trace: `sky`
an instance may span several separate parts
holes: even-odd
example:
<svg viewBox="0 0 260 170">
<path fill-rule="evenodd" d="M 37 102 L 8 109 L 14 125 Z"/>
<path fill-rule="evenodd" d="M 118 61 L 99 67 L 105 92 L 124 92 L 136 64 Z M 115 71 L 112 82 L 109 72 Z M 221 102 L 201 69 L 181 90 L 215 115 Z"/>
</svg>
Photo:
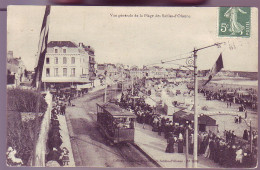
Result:
<svg viewBox="0 0 260 170">
<path fill-rule="evenodd" d="M 218 8 L 205 7 L 147 7 L 72 7 L 52 6 L 50 14 L 49 37 L 49 41 L 71 41 L 77 43 L 82 42 L 86 45 L 92 46 L 95 50 L 96 61 L 99 63 L 122 63 L 128 65 L 151 65 L 164 61 L 187 57 L 192 55 L 191 51 L 195 48 L 199 48 L 219 42 L 226 42 L 219 48 L 215 46 L 197 52 L 198 58 L 197 62 L 199 70 L 209 69 L 213 66 L 219 55 L 222 53 L 225 70 L 242 71 L 258 71 L 258 49 L 257 8 L 251 9 L 251 34 L 250 38 L 239 38 L 218 37 L 217 29 L 218 27 Z M 36 55 L 38 50 L 39 36 L 45 9 L 45 6 L 8 6 L 7 37 L 7 47 L 8 51 L 13 51 L 15 57 L 21 57 L 25 64 L 28 70 L 33 70 L 36 60 Z M 160 66 L 177 68 L 177 64 L 185 65 L 186 60 L 181 60 L 172 63 L 164 64 L 158 64 Z M 162 14 L 167 15 L 181 15 L 187 17 L 162 17 Z M 118 17 L 121 15 L 132 15 L 129 17 Z M 161 15 L 161 17 L 155 17 L 156 14 Z M 117 15 L 116 18 L 111 16 Z"/>
</svg>

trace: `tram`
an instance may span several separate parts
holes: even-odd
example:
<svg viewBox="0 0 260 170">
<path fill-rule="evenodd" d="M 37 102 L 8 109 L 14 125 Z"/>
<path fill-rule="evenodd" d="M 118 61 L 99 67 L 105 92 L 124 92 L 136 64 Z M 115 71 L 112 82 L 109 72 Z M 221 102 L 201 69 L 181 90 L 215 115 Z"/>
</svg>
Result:
<svg viewBox="0 0 260 170">
<path fill-rule="evenodd" d="M 113 103 L 106 103 L 98 104 L 97 102 L 97 121 L 98 127 L 101 132 L 108 140 L 114 144 L 120 143 L 123 142 L 134 142 L 134 127 L 136 116 L 132 113 L 128 111 L 121 108 Z"/>
</svg>

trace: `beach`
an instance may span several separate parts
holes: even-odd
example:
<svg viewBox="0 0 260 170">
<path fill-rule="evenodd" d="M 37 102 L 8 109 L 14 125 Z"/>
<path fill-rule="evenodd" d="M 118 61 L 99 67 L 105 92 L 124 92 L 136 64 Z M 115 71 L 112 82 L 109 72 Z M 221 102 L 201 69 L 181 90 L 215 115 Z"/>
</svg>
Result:
<svg viewBox="0 0 260 170">
<path fill-rule="evenodd" d="M 238 137 L 242 137 L 245 129 L 249 130 L 250 121 L 251 119 L 251 124 L 253 131 L 258 129 L 258 115 L 256 110 L 247 109 L 247 117 L 245 120 L 245 112 L 239 112 L 239 108 L 242 104 L 231 103 L 231 106 L 227 106 L 227 102 L 219 100 L 206 100 L 206 96 L 203 95 L 203 93 L 198 93 L 198 110 L 199 114 L 203 114 L 208 115 L 214 119 L 215 119 L 218 126 L 219 135 L 223 136 L 224 130 L 230 130 L 235 132 Z M 257 94 L 257 87 L 255 84 L 256 80 L 252 81 L 253 83 L 250 84 L 251 80 L 245 79 L 239 79 L 240 83 L 237 83 L 236 79 L 221 79 L 209 82 L 205 87 L 201 83 L 199 88 L 203 88 L 212 91 L 217 92 L 220 90 L 218 89 L 230 91 L 239 90 L 249 90 L 256 94 Z M 193 101 L 194 97 L 193 95 L 188 95 L 187 92 L 189 91 L 187 87 L 180 84 L 179 86 L 172 88 L 174 92 L 175 89 L 181 90 L 182 94 L 172 97 L 168 96 L 168 98 L 172 98 L 172 100 L 176 100 L 181 103 L 189 100 Z M 234 122 L 235 116 L 242 116 L 242 123 L 239 124 Z M 203 107 L 208 109 L 202 109 Z M 227 82 L 232 82 L 230 84 Z M 223 84 L 221 83 L 226 82 Z"/>
<path fill-rule="evenodd" d="M 213 78 L 207 85 L 203 86 L 205 80 L 199 80 L 199 88 L 204 88 L 209 89 L 212 91 L 218 91 L 219 89 L 224 90 L 229 90 L 227 91 L 234 89 L 245 90 L 252 89 L 257 95 L 258 89 L 258 80 L 256 80 L 245 78 L 219 78 L 215 79 Z"/>
</svg>

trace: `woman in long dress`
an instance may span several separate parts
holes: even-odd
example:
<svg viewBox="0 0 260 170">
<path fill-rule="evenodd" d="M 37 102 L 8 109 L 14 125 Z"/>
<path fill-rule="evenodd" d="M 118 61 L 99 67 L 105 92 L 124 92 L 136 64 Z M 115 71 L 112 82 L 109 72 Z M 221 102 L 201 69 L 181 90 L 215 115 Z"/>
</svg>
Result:
<svg viewBox="0 0 260 170">
<path fill-rule="evenodd" d="M 209 158 L 210 154 L 209 143 L 211 142 L 211 138 L 209 138 L 209 140 L 208 144 L 206 148 L 206 150 L 204 154 L 205 159 L 206 158 Z"/>
<path fill-rule="evenodd" d="M 183 142 L 183 137 L 182 133 L 179 133 L 178 142 L 178 153 L 183 153 L 183 146 L 184 140 Z"/>
<path fill-rule="evenodd" d="M 174 144 L 175 142 L 172 134 L 170 133 L 167 140 L 167 144 L 166 151 L 164 152 L 169 153 L 174 153 Z"/>
<path fill-rule="evenodd" d="M 231 7 L 225 12 L 224 16 L 227 18 L 229 18 L 230 22 L 229 32 L 231 32 L 231 35 L 236 35 L 234 34 L 240 33 L 241 35 L 243 34 L 243 30 L 246 28 L 238 22 L 237 19 L 238 12 L 242 13 L 243 14 L 247 14 L 247 12 L 243 11 L 241 8 L 237 7 Z"/>
</svg>

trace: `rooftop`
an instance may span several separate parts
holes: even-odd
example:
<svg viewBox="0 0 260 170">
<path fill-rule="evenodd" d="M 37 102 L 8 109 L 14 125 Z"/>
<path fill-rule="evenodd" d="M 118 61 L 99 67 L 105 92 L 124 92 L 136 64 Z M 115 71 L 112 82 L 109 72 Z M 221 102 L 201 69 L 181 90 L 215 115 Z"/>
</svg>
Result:
<svg viewBox="0 0 260 170">
<path fill-rule="evenodd" d="M 50 41 L 47 46 L 48 47 L 68 47 L 77 48 L 77 45 L 74 43 L 70 41 Z"/>
<path fill-rule="evenodd" d="M 124 109 L 123 109 L 116 105 L 112 103 L 103 103 L 99 104 L 96 105 L 98 105 L 113 116 L 129 116 L 134 117 L 136 116 L 132 113 Z"/>
</svg>

